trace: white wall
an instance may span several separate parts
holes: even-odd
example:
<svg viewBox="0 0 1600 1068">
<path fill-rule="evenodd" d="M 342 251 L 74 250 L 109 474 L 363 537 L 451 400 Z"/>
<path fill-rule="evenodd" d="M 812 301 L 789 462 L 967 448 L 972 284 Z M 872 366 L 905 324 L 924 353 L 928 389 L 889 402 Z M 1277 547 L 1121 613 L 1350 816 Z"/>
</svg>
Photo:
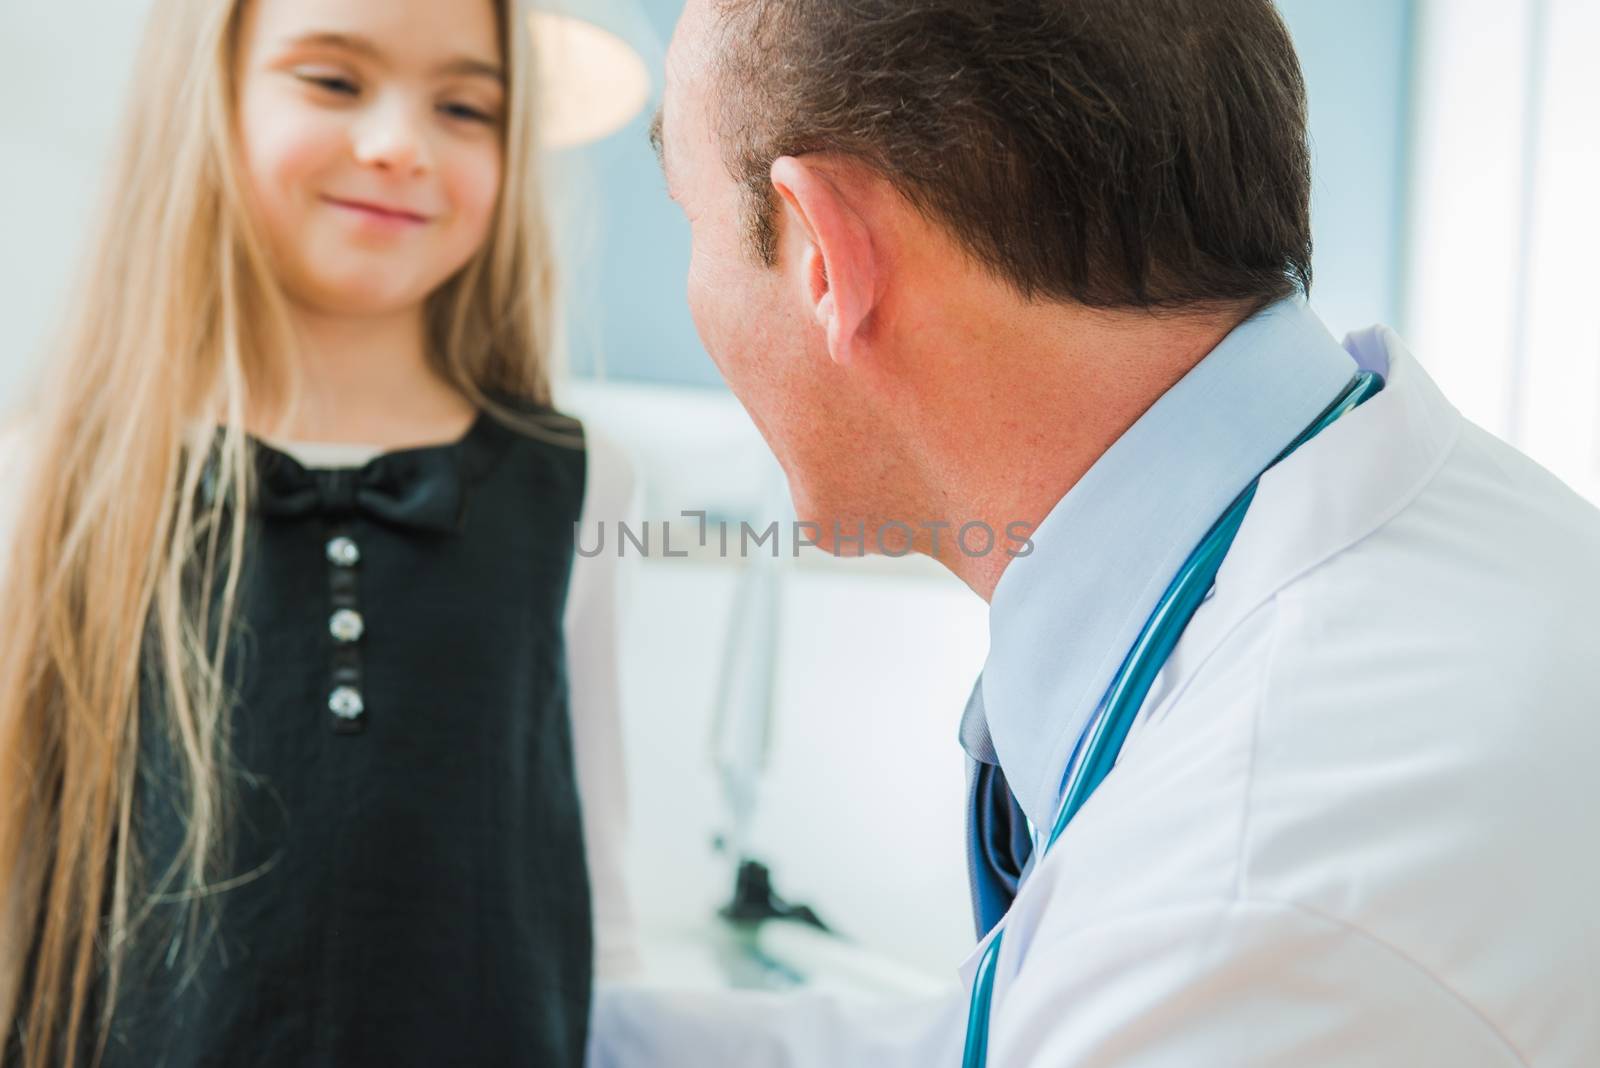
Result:
<svg viewBox="0 0 1600 1068">
<path fill-rule="evenodd" d="M 1600 5 L 1590 0 L 1432 0 L 1423 8 L 1410 246 L 1408 332 L 1412 347 L 1465 415 L 1518 446 L 1592 499 L 1600 503 L 1600 320 L 1594 293 L 1600 288 L 1600 200 L 1595 196 L 1600 154 Z"/>
<path fill-rule="evenodd" d="M 127 77 L 149 0 L 16 0 L 0 7 L 0 323 L 6 324 L 0 348 L 0 406 L 8 403 L 37 358 L 39 347 L 59 315 L 71 313 L 71 296 L 66 286 L 84 236 L 83 225 L 100 187 L 98 176 L 113 138 Z"/>
</svg>

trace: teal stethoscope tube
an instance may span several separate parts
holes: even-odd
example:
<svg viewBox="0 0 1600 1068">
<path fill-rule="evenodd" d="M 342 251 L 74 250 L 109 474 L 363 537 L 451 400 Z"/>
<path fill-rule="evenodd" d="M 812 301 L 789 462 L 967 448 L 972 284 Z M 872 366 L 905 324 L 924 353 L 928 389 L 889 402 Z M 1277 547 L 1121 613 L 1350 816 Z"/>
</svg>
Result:
<svg viewBox="0 0 1600 1068">
<path fill-rule="evenodd" d="M 1045 848 L 1052 847 L 1079 810 L 1114 767 L 1128 733 L 1155 680 L 1211 586 L 1239 530 L 1259 485 L 1259 475 L 1227 508 L 1175 576 L 1123 662 L 1101 702 L 1103 713 L 1094 723 L 1083 757 L 1068 782 L 1063 803 Z M 963 1059 L 963 1068 L 985 1068 L 990 1014 L 996 967 L 1004 930 L 997 932 L 983 956 L 975 973 Z M 1330 407 L 1273 460 L 1274 465 L 1384 387 L 1383 379 L 1371 371 L 1359 372 Z"/>
</svg>

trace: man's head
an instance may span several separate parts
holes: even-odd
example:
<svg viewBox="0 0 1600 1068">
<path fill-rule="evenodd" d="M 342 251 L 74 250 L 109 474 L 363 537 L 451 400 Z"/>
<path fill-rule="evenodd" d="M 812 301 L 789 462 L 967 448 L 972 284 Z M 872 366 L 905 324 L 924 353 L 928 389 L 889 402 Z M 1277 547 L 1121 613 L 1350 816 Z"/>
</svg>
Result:
<svg viewBox="0 0 1600 1068">
<path fill-rule="evenodd" d="M 701 338 L 785 465 L 803 518 L 879 521 L 938 494 L 937 475 L 917 460 L 916 413 L 933 411 L 958 387 L 978 396 L 993 390 L 983 360 L 957 356 L 996 339 L 986 309 L 1020 320 L 1036 310 L 1172 318 L 1222 311 L 1234 317 L 1310 285 L 1309 170 L 1302 80 L 1289 35 L 1269 0 L 738 0 L 690 0 L 669 57 L 668 87 L 657 135 L 673 192 L 692 220 L 694 251 L 688 294 Z"/>
</svg>

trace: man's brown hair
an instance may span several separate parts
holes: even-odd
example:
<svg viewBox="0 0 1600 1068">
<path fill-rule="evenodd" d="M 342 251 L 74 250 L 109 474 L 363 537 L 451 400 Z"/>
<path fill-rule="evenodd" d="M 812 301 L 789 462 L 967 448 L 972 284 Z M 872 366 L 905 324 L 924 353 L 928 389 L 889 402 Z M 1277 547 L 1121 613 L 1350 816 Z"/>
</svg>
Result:
<svg viewBox="0 0 1600 1068">
<path fill-rule="evenodd" d="M 778 156 L 833 152 L 871 167 L 930 218 L 944 225 L 972 255 L 1030 299 L 1068 300 L 1095 307 L 1175 307 L 1245 301 L 1263 304 L 1311 286 L 1310 177 L 1303 80 L 1290 35 L 1270 0 L 716 0 L 718 28 L 714 115 L 727 166 L 746 191 L 751 241 L 765 263 L 774 263 L 776 198 L 768 174 Z"/>
</svg>

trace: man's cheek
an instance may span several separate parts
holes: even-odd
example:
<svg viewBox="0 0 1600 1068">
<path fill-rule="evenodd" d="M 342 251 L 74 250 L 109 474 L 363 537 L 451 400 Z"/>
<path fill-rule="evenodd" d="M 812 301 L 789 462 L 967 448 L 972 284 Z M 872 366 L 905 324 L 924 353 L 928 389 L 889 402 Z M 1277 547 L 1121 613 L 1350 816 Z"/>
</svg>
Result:
<svg viewBox="0 0 1600 1068">
<path fill-rule="evenodd" d="M 720 368 L 722 364 L 720 351 L 721 339 L 716 319 L 713 298 L 714 289 L 705 284 L 701 261 L 698 255 L 692 255 L 686 282 L 686 303 L 703 347 Z"/>
</svg>

